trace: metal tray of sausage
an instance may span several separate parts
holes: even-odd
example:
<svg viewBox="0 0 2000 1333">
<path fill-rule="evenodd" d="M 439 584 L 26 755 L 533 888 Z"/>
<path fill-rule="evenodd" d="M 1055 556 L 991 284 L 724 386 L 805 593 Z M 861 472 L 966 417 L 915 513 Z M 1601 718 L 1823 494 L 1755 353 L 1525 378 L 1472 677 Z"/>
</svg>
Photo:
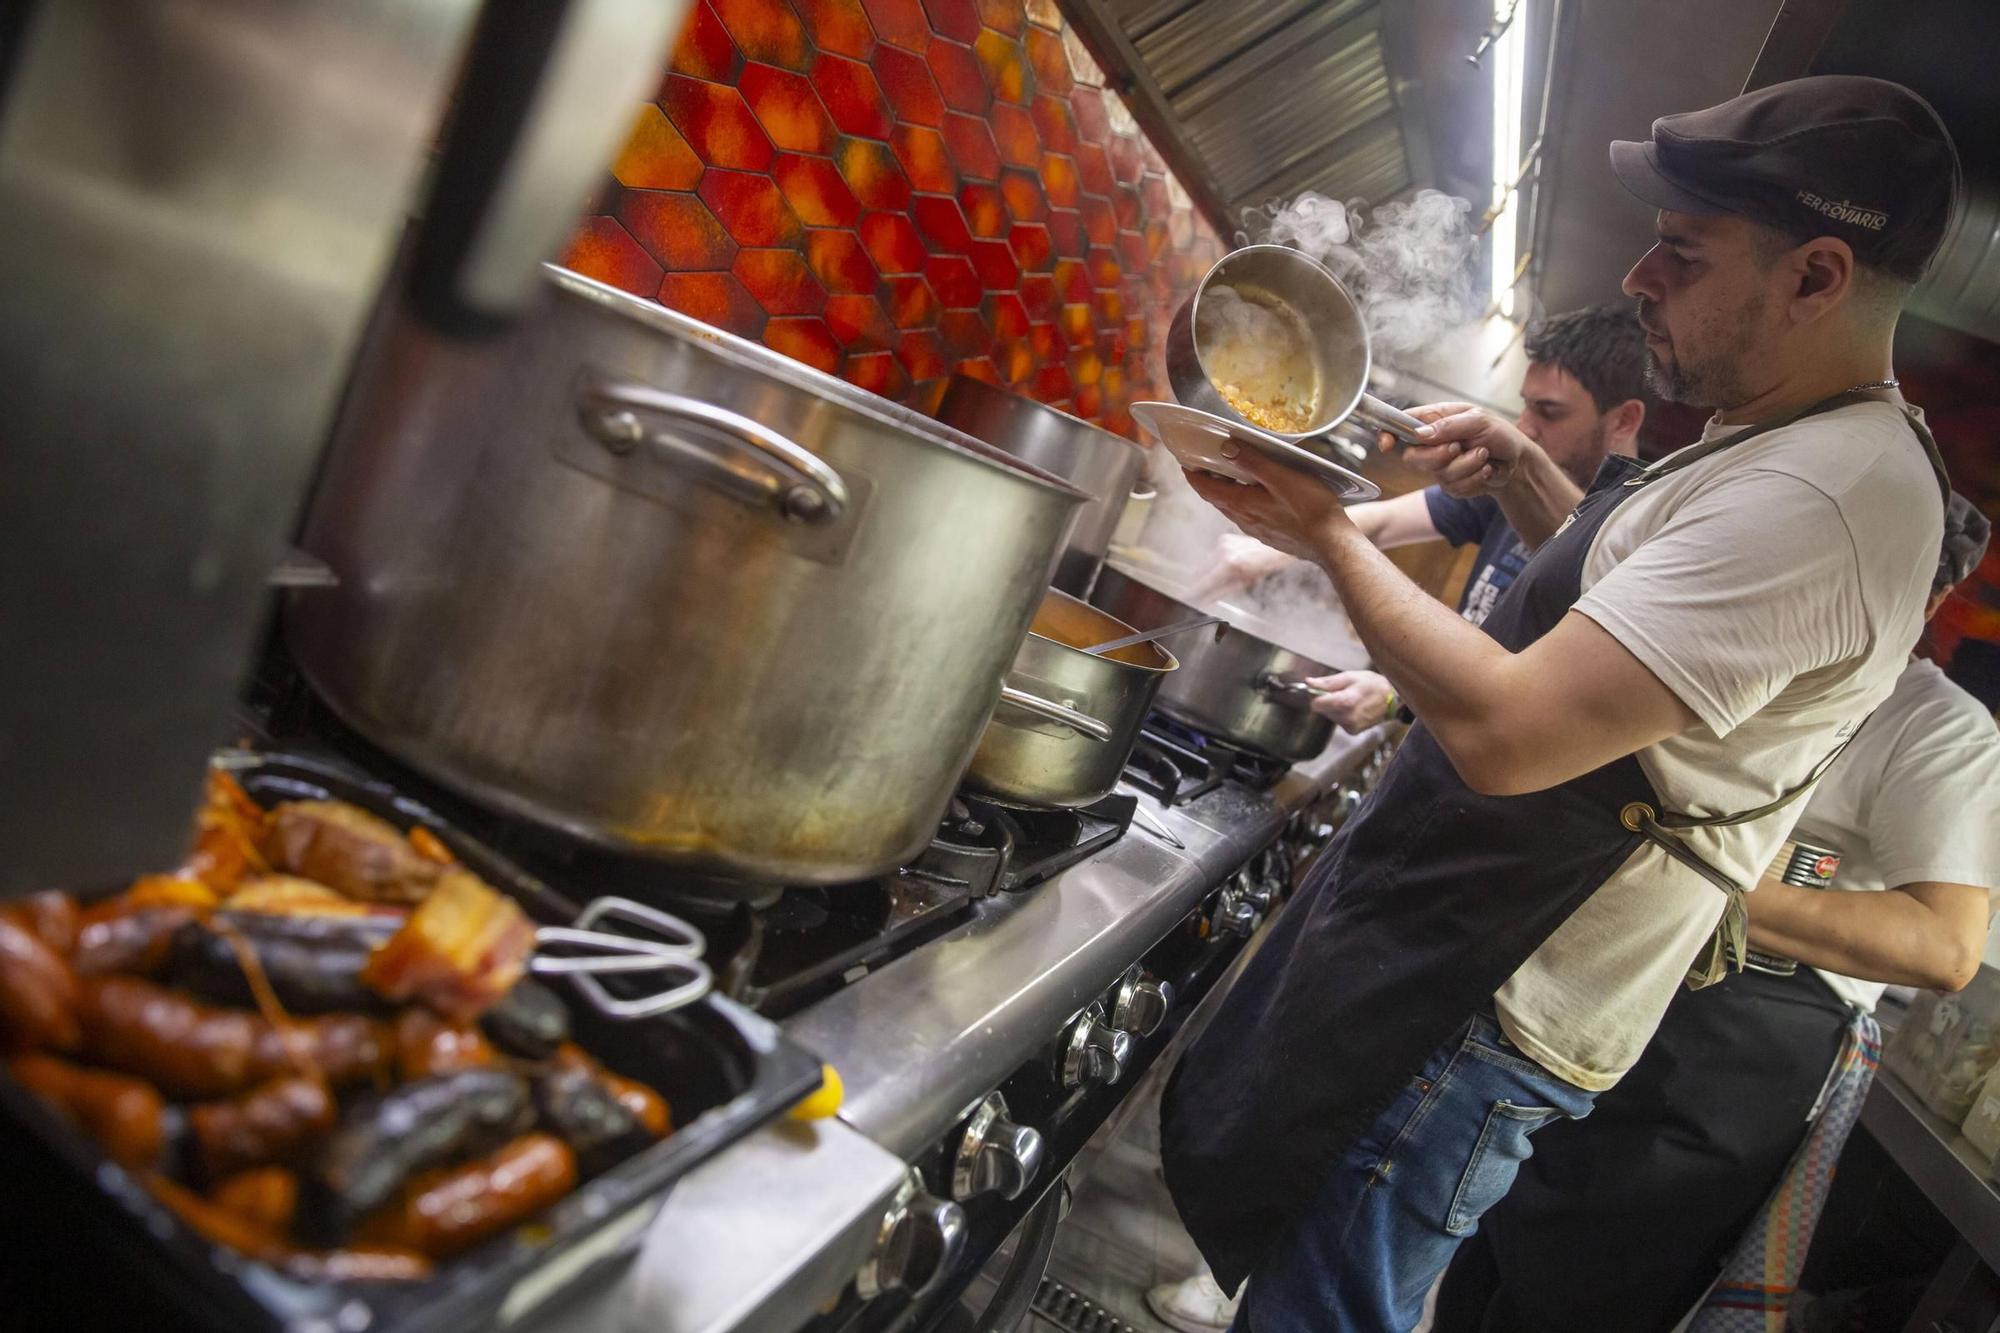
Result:
<svg viewBox="0 0 2000 1333">
<path fill-rule="evenodd" d="M 819 1085 L 820 1064 L 767 1020 L 718 995 L 651 1019 L 605 1019 L 564 989 L 575 1041 L 606 1067 L 658 1089 L 673 1108 L 674 1132 L 594 1176 L 536 1217 L 409 1282 L 309 1284 L 200 1237 L 126 1171 L 106 1160 L 89 1138 L 0 1070 L 0 1126 L 12 1160 L 7 1206 L 12 1224 L 55 1230 L 13 1254 L 0 1294 L 17 1315 L 54 1302 L 66 1328 L 121 1327 L 262 1329 L 290 1333 L 412 1333 L 510 1326 L 631 1253 L 674 1181 L 742 1136 L 784 1112 Z M 258 802 L 334 799 L 351 803 L 403 829 L 425 825 L 472 873 L 516 899 L 539 924 L 568 924 L 578 909 L 571 900 L 461 833 L 423 805 L 342 763 L 299 752 L 229 751 L 217 758 Z M 78 1270 L 68 1275 L 32 1272 L 37 1251 Z"/>
</svg>

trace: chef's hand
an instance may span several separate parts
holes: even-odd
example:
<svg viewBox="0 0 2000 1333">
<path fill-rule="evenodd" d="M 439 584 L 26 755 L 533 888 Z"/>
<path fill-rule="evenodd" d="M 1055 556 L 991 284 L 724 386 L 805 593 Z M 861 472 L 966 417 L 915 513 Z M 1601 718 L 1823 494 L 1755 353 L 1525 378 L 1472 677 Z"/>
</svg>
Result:
<svg viewBox="0 0 2000 1333">
<path fill-rule="evenodd" d="M 1345 732 L 1358 733 L 1385 722 L 1395 713 L 1398 702 L 1394 691 L 1385 677 L 1372 671 L 1361 670 L 1308 679 L 1306 683 L 1324 692 L 1311 697 L 1311 712 L 1332 720 Z"/>
<path fill-rule="evenodd" d="M 1449 494 L 1463 499 L 1503 491 L 1516 474 L 1523 454 L 1538 447 L 1510 423 L 1467 403 L 1448 402 L 1411 409 L 1411 414 L 1433 427 L 1433 434 L 1425 444 L 1408 446 L 1402 456 L 1407 463 L 1435 475 L 1437 484 Z M 1386 433 L 1377 439 L 1384 451 L 1398 443 Z"/>
<path fill-rule="evenodd" d="M 1233 462 L 1256 479 L 1255 484 L 1244 484 L 1206 472 L 1185 469 L 1190 488 L 1236 523 L 1246 533 L 1278 551 L 1317 563 L 1319 558 L 1313 537 L 1328 523 L 1347 521 L 1336 493 L 1318 478 L 1270 459 L 1254 448 L 1245 446 Z"/>
<path fill-rule="evenodd" d="M 1192 588 L 1190 599 L 1198 603 L 1224 597 L 1249 587 L 1265 577 L 1294 563 L 1294 558 L 1251 537 L 1235 533 L 1225 533 L 1219 538 L 1212 556 L 1209 572 Z"/>
</svg>

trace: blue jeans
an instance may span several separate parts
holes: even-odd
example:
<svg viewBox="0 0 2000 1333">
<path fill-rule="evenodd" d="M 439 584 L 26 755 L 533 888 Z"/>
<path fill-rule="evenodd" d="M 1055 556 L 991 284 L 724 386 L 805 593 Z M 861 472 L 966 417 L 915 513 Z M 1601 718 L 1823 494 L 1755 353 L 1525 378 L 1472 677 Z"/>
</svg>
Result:
<svg viewBox="0 0 2000 1333">
<path fill-rule="evenodd" d="M 1403 1333 L 1418 1323 L 1426 1293 L 1462 1240 L 1476 1230 L 1480 1216 L 1506 1193 L 1531 1150 L 1529 1135 L 1557 1119 L 1587 1116 L 1595 1095 L 1551 1074 L 1507 1042 L 1492 1017 L 1478 1016 L 1435 1053 L 1395 1102 L 1341 1158 L 1307 1212 L 1265 1258 L 1251 1277 L 1231 1333 Z"/>
</svg>

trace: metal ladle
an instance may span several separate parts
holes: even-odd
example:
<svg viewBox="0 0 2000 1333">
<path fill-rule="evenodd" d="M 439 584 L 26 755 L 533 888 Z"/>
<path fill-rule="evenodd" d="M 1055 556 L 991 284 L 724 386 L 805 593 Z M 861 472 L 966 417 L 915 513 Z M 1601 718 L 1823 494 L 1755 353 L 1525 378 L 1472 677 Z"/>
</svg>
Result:
<svg viewBox="0 0 2000 1333">
<path fill-rule="evenodd" d="M 1206 615 L 1163 627 L 1138 632 L 1081 649 L 1085 654 L 1102 655 L 1109 652 L 1189 631 L 1213 624 L 1221 626 L 1215 637 L 1219 640 L 1228 627 L 1221 616 Z"/>
</svg>

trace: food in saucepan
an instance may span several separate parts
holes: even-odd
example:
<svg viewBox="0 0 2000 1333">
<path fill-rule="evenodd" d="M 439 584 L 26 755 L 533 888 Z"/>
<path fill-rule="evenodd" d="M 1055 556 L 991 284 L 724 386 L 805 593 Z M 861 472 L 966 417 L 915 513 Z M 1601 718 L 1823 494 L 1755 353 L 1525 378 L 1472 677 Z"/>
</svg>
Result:
<svg viewBox="0 0 2000 1333">
<path fill-rule="evenodd" d="M 672 1132 L 668 1105 L 656 1090 L 611 1072 L 570 1041 L 568 1009 L 557 995 L 525 975 L 535 930 L 519 906 L 460 865 L 440 840 L 420 826 L 408 834 L 342 801 L 299 801 L 264 810 L 223 770 L 212 771 L 194 853 L 176 875 L 143 877 L 122 893 L 82 908 L 68 894 L 44 893 L 0 909 L 0 1050 L 15 1081 L 85 1133 L 200 1235 L 307 1280 L 390 1280 L 425 1276 L 433 1265 L 537 1214 L 593 1175 Z"/>
<path fill-rule="evenodd" d="M 1217 391 L 1234 411 L 1255 426 L 1280 434 L 1299 434 L 1311 429 L 1319 412 L 1321 389 L 1313 339 L 1300 315 L 1280 299 L 1255 289 L 1216 285 L 1204 292 L 1196 314 L 1195 335 L 1203 366 Z"/>
</svg>

